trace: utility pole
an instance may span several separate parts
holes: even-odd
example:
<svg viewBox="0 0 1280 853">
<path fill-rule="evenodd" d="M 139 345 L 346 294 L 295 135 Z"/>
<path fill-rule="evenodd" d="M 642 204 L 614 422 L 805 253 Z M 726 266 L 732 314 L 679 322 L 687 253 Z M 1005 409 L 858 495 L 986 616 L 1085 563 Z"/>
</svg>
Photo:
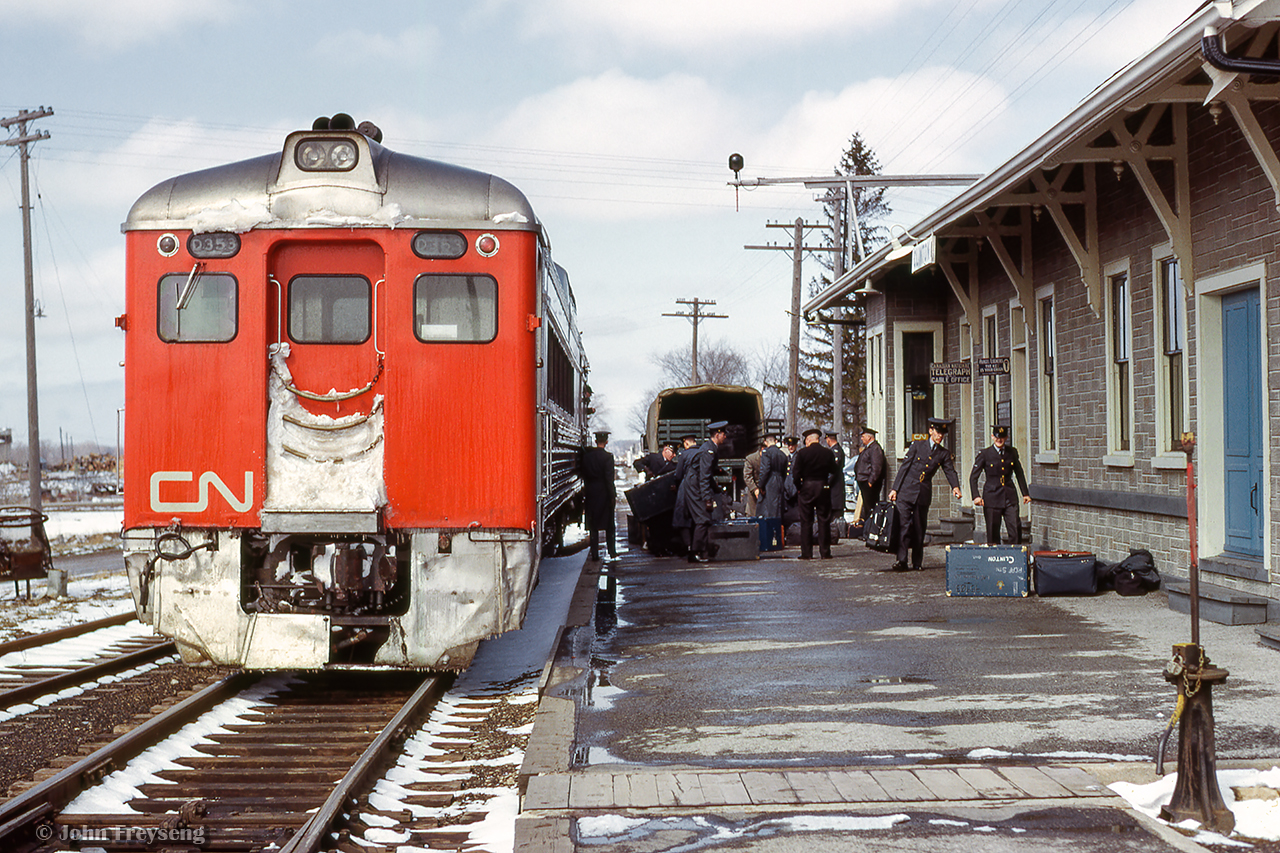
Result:
<svg viewBox="0 0 1280 853">
<path fill-rule="evenodd" d="M 41 509 L 41 479 L 35 336 L 35 310 L 30 216 L 31 210 L 29 180 L 29 144 L 50 137 L 49 131 L 27 132 L 30 121 L 54 115 L 51 108 L 40 107 L 35 111 L 24 111 L 15 117 L 0 119 L 0 127 L 7 129 L 17 125 L 18 135 L 4 141 L 5 146 L 19 146 L 21 177 L 21 196 L 23 227 L 26 326 L 27 392 L 28 402 L 28 454 L 30 507 L 38 513 Z"/>
<path fill-rule="evenodd" d="M 798 412 L 798 400 L 801 306 L 802 260 L 804 251 L 839 251 L 829 246 L 803 246 L 805 229 L 825 228 L 825 225 L 805 223 L 802 218 L 797 218 L 794 223 L 765 223 L 768 228 L 793 228 L 793 240 L 791 246 L 775 244 L 745 246 L 746 249 L 783 249 L 792 251 L 793 266 L 792 277 L 792 294 L 790 314 L 790 330 L 786 430 L 789 435 L 795 435 Z"/>
<path fill-rule="evenodd" d="M 694 299 L 676 299 L 677 304 L 689 305 L 693 308 L 691 312 L 664 313 L 663 316 L 676 317 L 683 317 L 691 320 L 692 330 L 691 376 L 690 385 L 700 384 L 698 364 L 698 325 L 701 319 L 722 318 L 727 318 L 727 315 L 707 313 L 701 311 L 702 306 L 716 305 L 715 300 L 703 300 L 695 297 Z"/>
</svg>

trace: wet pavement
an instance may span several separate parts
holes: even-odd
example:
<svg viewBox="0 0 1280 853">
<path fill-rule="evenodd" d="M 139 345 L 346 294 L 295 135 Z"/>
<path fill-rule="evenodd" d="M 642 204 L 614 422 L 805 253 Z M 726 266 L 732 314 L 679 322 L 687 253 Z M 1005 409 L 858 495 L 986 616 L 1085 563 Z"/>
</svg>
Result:
<svg viewBox="0 0 1280 853">
<path fill-rule="evenodd" d="M 831 561 L 798 561 L 793 550 L 762 554 L 759 561 L 692 565 L 628 550 L 599 577 L 594 624 L 568 632 L 545 697 L 576 702 L 569 755 L 530 781 L 523 819 L 530 850 L 949 850 L 963 847 L 1116 851 L 1202 848 L 1135 812 L 1104 786 L 1114 781 L 1153 782 L 1156 739 L 1166 726 L 1177 694 L 1161 675 L 1174 643 L 1189 641 L 1190 619 L 1168 609 L 1165 595 L 1055 598 L 947 596 L 943 549 L 929 548 L 922 573 L 890 573 L 891 558 L 854 542 L 837 544 Z M 1280 653 L 1261 645 L 1251 627 L 1201 623 L 1201 642 L 1215 663 L 1232 673 L 1214 695 L 1218 766 L 1271 766 L 1280 752 L 1280 686 L 1274 677 Z M 1083 771 L 1089 782 L 1044 783 L 1038 771 L 1060 779 Z M 1166 773 L 1176 768 L 1176 732 L 1166 755 Z M 922 778 L 933 790 L 893 788 L 906 778 L 915 786 Z"/>
</svg>

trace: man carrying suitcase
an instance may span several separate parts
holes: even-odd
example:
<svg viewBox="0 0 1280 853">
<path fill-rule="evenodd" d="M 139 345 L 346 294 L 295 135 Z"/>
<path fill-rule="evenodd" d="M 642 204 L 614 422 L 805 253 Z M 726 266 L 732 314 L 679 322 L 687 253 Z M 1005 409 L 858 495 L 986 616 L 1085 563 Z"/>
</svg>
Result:
<svg viewBox="0 0 1280 853">
<path fill-rule="evenodd" d="M 975 459 L 969 480 L 974 506 L 984 508 L 988 544 L 999 544 L 1000 523 L 1002 518 L 1009 544 L 1019 544 L 1021 540 L 1018 495 L 1020 489 L 1023 504 L 1031 502 L 1024 471 L 1016 448 L 1008 444 L 1009 427 L 1002 425 L 992 427 L 992 445 L 980 452 Z M 985 474 L 985 482 L 981 496 L 978 491 L 978 478 L 980 473 Z M 1016 477 L 1017 491 L 1013 482 Z"/>
<path fill-rule="evenodd" d="M 929 418 L 928 438 L 912 442 L 898 471 L 887 500 L 896 503 L 900 534 L 897 560 L 892 567 L 893 571 L 922 570 L 924 540 L 927 518 L 932 499 L 932 478 L 940 467 L 951 487 L 954 498 L 959 500 L 962 496 L 951 453 L 942 442 L 949 422 L 938 418 Z"/>
</svg>

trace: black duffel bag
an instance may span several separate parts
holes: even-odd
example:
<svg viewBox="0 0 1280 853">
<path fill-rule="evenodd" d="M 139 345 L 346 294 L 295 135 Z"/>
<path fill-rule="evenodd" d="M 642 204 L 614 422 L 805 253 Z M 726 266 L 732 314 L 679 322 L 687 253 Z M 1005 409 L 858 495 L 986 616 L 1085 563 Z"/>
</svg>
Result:
<svg viewBox="0 0 1280 853">
<path fill-rule="evenodd" d="M 1111 573 L 1111 577 L 1114 588 L 1118 594 L 1129 596 L 1143 595 L 1160 588 L 1161 578 L 1155 566 L 1154 559 L 1149 550 L 1143 549 L 1134 549 L 1129 556 L 1116 565 Z"/>
</svg>

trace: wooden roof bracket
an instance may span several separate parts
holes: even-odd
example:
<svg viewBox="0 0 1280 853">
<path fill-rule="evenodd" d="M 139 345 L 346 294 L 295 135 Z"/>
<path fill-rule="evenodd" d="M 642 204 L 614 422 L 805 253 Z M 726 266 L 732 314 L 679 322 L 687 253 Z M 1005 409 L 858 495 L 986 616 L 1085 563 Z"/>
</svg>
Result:
<svg viewBox="0 0 1280 853">
<path fill-rule="evenodd" d="M 1118 143 L 1114 151 L 1117 160 L 1129 165 L 1170 239 L 1184 285 L 1189 293 L 1194 293 L 1194 273 L 1192 251 L 1190 189 L 1187 138 L 1187 108 L 1185 103 L 1153 104 L 1137 132 L 1130 134 L 1121 118 L 1108 128 Z M 1174 200 L 1169 201 L 1149 166 L 1149 159 L 1172 159 L 1174 166 Z M 1173 142 L 1167 146 L 1152 146 L 1147 143 L 1165 108 L 1173 111 Z"/>
<path fill-rule="evenodd" d="M 1003 268 L 1013 285 L 1024 308 L 1029 308 L 1035 305 L 1032 269 L 1033 261 L 1030 212 L 1026 207 L 1005 207 L 998 217 L 1002 219 L 1012 211 L 1018 211 L 1019 222 L 1011 226 L 1002 225 L 984 211 L 978 210 L 973 212 L 978 224 L 978 232 L 992 247 Z M 1019 237 L 1021 259 L 1019 263 L 1015 262 L 1004 240 L 1005 236 L 1010 234 Z"/>
<path fill-rule="evenodd" d="M 963 255 L 952 253 L 950 245 L 944 250 L 940 250 L 937 262 L 944 274 L 954 294 L 964 313 L 966 323 L 972 328 L 981 328 L 975 306 L 975 300 L 977 293 L 977 259 L 976 242 L 969 240 L 967 254 Z M 968 281 L 967 287 L 961 284 L 955 269 L 956 261 L 966 264 Z"/>
<path fill-rule="evenodd" d="M 1062 237 L 1076 260 L 1088 299 L 1089 305 L 1096 317 L 1101 317 L 1102 269 L 1100 258 L 1095 164 L 1091 162 L 1079 164 L 1064 163 L 1051 183 L 1046 179 L 1043 172 L 1038 170 L 1031 175 L 1032 182 L 1037 191 L 1038 203 L 1048 210 Z M 1070 195 L 1071 201 L 1083 204 L 1085 211 L 1084 236 L 1080 236 L 1065 213 L 1063 186 L 1076 165 L 1082 169 L 1084 192 Z"/>
</svg>

